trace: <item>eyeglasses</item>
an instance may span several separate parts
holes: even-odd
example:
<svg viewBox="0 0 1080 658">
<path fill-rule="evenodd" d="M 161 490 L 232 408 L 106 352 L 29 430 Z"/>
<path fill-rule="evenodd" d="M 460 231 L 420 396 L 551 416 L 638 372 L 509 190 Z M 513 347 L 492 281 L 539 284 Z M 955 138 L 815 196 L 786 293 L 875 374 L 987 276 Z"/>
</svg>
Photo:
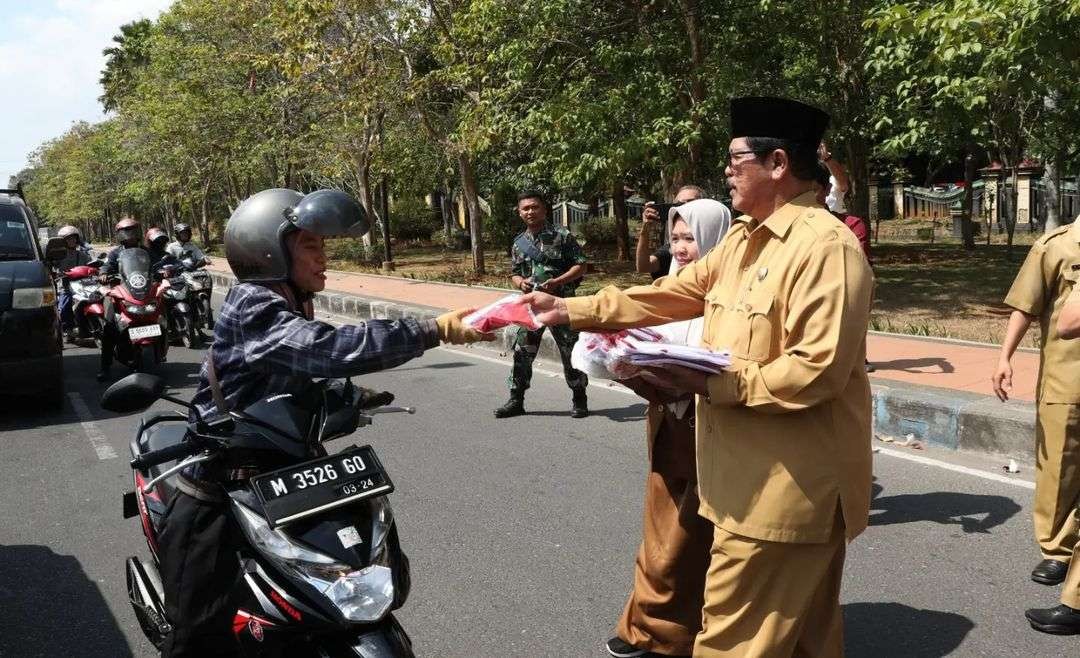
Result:
<svg viewBox="0 0 1080 658">
<path fill-rule="evenodd" d="M 741 156 L 751 154 L 758 155 L 769 152 L 768 150 L 756 149 L 747 149 L 749 150 L 733 151 L 729 152 L 727 163 L 731 166 L 736 164 L 735 160 L 736 156 Z"/>
</svg>

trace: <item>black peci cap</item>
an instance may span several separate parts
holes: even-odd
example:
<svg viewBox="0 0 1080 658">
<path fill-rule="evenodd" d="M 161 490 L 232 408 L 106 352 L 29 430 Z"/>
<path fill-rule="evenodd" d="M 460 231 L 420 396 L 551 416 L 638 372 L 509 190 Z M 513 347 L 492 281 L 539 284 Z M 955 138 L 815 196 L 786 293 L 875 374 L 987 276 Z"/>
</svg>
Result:
<svg viewBox="0 0 1080 658">
<path fill-rule="evenodd" d="M 794 141 L 817 145 L 821 140 L 829 123 L 830 116 L 821 109 L 793 100 L 775 97 L 744 97 L 732 99 L 730 104 L 731 122 L 731 138 L 746 137 L 767 137 Z"/>
</svg>

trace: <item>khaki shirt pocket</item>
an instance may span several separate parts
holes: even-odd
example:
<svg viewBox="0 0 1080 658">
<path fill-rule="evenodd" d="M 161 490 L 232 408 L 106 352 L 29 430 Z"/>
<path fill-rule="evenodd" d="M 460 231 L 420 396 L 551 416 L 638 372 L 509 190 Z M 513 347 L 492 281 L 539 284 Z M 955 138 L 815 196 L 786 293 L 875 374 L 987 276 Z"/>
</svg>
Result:
<svg viewBox="0 0 1080 658">
<path fill-rule="evenodd" d="M 719 344 L 721 323 L 726 307 L 720 291 L 715 289 L 709 291 L 705 296 L 705 301 L 703 313 L 702 342 L 705 346 L 715 349 L 723 349 L 728 346 Z"/>
<path fill-rule="evenodd" d="M 774 325 L 772 316 L 775 298 L 775 293 L 762 291 L 760 292 L 751 292 L 746 302 L 747 322 L 747 359 L 758 362 L 765 362 L 772 356 Z"/>
</svg>

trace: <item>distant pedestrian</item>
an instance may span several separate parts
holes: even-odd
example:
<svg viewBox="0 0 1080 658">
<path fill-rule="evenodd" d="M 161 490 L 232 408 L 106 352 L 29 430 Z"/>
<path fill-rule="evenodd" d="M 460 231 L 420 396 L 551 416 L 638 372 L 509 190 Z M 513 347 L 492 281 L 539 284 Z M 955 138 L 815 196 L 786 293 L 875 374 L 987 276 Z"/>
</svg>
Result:
<svg viewBox="0 0 1080 658">
<path fill-rule="evenodd" d="M 1035 534 L 1043 559 L 1031 573 L 1032 581 L 1048 585 L 1058 585 L 1072 572 L 1061 594 L 1061 605 L 1054 608 L 1028 610 L 1026 615 L 1032 627 L 1039 631 L 1058 634 L 1080 634 L 1080 573 L 1070 565 L 1076 550 L 1080 523 L 1076 511 L 1080 496 L 1080 378 L 1076 375 L 1080 360 L 1080 341 L 1067 339 L 1057 331 L 1059 322 L 1072 316 L 1074 310 L 1064 313 L 1080 279 L 1080 225 L 1079 221 L 1046 234 L 1033 245 L 1005 300 L 1014 310 L 1009 319 L 998 365 L 992 379 L 994 391 L 1002 401 L 1007 400 L 1012 389 L 1011 358 L 1033 320 L 1038 319 L 1040 327 L 1041 362 L 1037 390 L 1036 423 L 1036 486 L 1033 513 Z"/>
<path fill-rule="evenodd" d="M 512 281 L 514 286 L 524 292 L 541 291 L 560 297 L 572 297 L 584 276 L 587 260 L 574 236 L 567 230 L 549 223 L 545 200 L 537 193 L 527 192 L 519 195 L 517 210 L 527 229 L 515 238 L 512 249 Z M 524 395 L 531 382 L 533 363 L 539 350 L 545 326 L 534 331 L 519 327 L 514 341 L 512 372 L 509 381 L 510 399 L 495 411 L 496 418 L 506 418 L 525 414 Z M 571 366 L 571 352 L 579 334 L 564 325 L 549 328 L 562 360 L 566 382 L 572 391 L 571 417 L 582 418 L 588 415 L 586 387 L 588 382 L 587 376 Z"/>
<path fill-rule="evenodd" d="M 832 191 L 833 178 L 829 175 L 830 170 L 822 162 L 818 169 L 816 181 L 818 189 L 817 198 L 818 203 L 829 208 L 830 213 L 839 219 L 851 230 L 858 240 L 861 248 L 868 261 L 872 266 L 871 250 L 869 236 L 868 224 L 863 218 L 843 212 L 834 211 L 828 205 L 827 200 Z M 867 372 L 875 372 L 875 367 L 866 359 L 865 368 Z"/>
<path fill-rule="evenodd" d="M 649 202 L 644 206 L 636 250 L 635 267 L 637 272 L 650 274 L 653 280 L 657 279 L 668 274 L 672 260 L 670 243 L 666 241 L 650 253 L 650 247 L 648 237 L 649 228 L 657 223 L 667 221 L 668 217 L 661 217 L 656 204 Z M 704 191 L 696 185 L 683 185 L 678 191 L 674 199 L 674 204 L 681 204 L 705 197 Z"/>
<path fill-rule="evenodd" d="M 834 159 L 825 142 L 821 141 L 818 150 L 819 161 L 828 169 L 830 188 L 825 200 L 825 206 L 834 213 L 846 213 L 847 209 L 845 199 L 850 187 L 850 179 L 843 165 Z"/>
</svg>

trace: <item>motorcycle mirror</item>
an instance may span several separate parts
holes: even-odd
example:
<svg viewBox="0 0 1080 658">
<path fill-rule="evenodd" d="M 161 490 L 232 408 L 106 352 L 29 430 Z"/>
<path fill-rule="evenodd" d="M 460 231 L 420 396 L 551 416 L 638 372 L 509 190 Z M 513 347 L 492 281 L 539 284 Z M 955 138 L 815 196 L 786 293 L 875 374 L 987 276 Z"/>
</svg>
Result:
<svg viewBox="0 0 1080 658">
<path fill-rule="evenodd" d="M 66 257 L 68 250 L 64 238 L 54 237 L 48 240 L 45 246 L 45 261 L 54 266 Z"/>
<path fill-rule="evenodd" d="M 116 382 L 107 388 L 101 396 L 100 403 L 102 408 L 118 413 L 125 413 L 145 409 L 162 396 L 165 390 L 165 383 L 162 378 L 145 373 L 134 373 Z"/>
</svg>

